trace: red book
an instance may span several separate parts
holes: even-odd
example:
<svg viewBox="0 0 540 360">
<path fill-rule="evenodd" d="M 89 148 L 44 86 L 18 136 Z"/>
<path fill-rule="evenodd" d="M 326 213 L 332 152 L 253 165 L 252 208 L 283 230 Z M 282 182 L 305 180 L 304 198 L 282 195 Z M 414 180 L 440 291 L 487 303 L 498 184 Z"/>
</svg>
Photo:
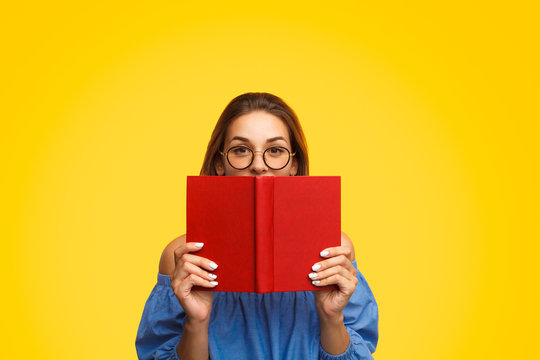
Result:
<svg viewBox="0 0 540 360">
<path fill-rule="evenodd" d="M 188 242 L 203 242 L 205 246 L 194 254 L 207 258 L 218 264 L 218 268 L 212 272 L 217 275 L 218 284 L 213 290 L 196 286 L 196 290 L 204 290 L 263 293 L 274 292 L 336 289 L 336 286 L 318 287 L 313 285 L 308 275 L 316 262 L 324 260 L 319 254 L 323 249 L 341 245 L 340 204 L 340 176 L 187 176 L 187 227 L 186 236 Z"/>
</svg>

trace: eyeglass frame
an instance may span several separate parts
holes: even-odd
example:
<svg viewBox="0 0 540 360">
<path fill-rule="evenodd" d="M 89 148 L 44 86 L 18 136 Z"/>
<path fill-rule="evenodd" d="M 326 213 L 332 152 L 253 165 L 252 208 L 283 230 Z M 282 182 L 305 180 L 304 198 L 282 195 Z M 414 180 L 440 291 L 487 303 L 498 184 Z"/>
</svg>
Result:
<svg viewBox="0 0 540 360">
<path fill-rule="evenodd" d="M 252 164 L 255 158 L 255 153 L 262 153 L 263 162 L 269 169 L 276 170 L 280 170 L 284 168 L 289 164 L 290 160 L 297 152 L 291 153 L 290 150 L 283 146 L 271 146 L 263 151 L 253 151 L 250 147 L 243 145 L 238 145 L 230 148 L 225 152 L 219 151 L 221 155 L 226 157 L 227 161 L 231 167 L 237 170 L 243 170 L 249 168 Z M 273 148 L 281 148 L 286 150 L 289 154 L 287 161 L 283 167 L 279 168 L 273 168 L 267 164 L 264 153 L 269 150 Z M 231 150 L 240 147 L 247 148 L 252 153 L 252 157 L 250 162 L 247 166 L 242 168 L 238 168 L 232 165 L 229 159 L 228 155 Z"/>
</svg>

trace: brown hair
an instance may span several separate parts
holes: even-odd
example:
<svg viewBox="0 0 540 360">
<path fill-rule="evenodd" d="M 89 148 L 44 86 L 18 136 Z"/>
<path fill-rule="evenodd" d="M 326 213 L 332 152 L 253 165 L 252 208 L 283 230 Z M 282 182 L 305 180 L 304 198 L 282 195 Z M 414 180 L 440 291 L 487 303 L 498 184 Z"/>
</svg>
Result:
<svg viewBox="0 0 540 360">
<path fill-rule="evenodd" d="M 295 155 L 298 165 L 297 176 L 305 176 L 309 175 L 309 167 L 307 145 L 302 129 L 297 116 L 293 110 L 280 98 L 269 93 L 251 92 L 236 96 L 226 107 L 219 118 L 211 136 L 201 170 L 200 175 L 217 175 L 215 168 L 216 161 L 220 161 L 220 156 L 219 152 L 223 150 L 227 130 L 232 121 L 241 116 L 254 111 L 265 111 L 281 119 L 287 125 L 292 146 L 291 150 Z"/>
</svg>

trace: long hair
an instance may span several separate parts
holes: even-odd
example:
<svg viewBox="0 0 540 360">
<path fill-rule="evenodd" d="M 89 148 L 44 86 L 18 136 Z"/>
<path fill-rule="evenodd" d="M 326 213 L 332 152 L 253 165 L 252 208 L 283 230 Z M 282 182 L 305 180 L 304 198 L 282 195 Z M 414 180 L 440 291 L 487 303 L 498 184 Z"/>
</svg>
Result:
<svg viewBox="0 0 540 360">
<path fill-rule="evenodd" d="M 291 152 L 296 152 L 295 156 L 298 164 L 297 176 L 305 176 L 309 175 L 309 166 L 307 144 L 298 118 L 294 111 L 280 98 L 272 94 L 260 92 L 250 92 L 238 96 L 231 101 L 226 107 L 219 118 L 211 136 L 200 173 L 200 175 L 217 175 L 215 168 L 216 161 L 221 161 L 219 152 L 223 150 L 227 130 L 232 121 L 241 116 L 254 111 L 265 111 L 281 119 L 287 125 L 292 146 Z"/>
</svg>

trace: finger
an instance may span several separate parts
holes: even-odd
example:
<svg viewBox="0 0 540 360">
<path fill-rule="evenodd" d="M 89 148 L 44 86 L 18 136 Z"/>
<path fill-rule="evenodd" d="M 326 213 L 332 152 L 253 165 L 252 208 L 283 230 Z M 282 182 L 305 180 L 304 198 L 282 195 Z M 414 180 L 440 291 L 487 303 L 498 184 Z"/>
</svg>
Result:
<svg viewBox="0 0 540 360">
<path fill-rule="evenodd" d="M 174 277 L 182 280 L 186 278 L 190 275 L 193 274 L 197 275 L 202 278 L 206 279 L 215 280 L 217 277 L 217 275 L 208 272 L 203 269 L 197 265 L 196 265 L 189 261 L 182 261 L 182 263 L 176 266 L 175 270 Z"/>
<path fill-rule="evenodd" d="M 332 285 L 337 285 L 339 288 L 339 290 L 349 295 L 353 293 L 358 281 L 355 277 L 353 281 L 349 280 L 341 274 L 335 274 L 321 280 L 312 280 L 313 285 L 318 287 Z"/>
<path fill-rule="evenodd" d="M 209 271 L 213 271 L 213 270 L 217 269 L 218 265 L 212 261 L 206 258 L 191 254 L 188 253 L 184 253 L 180 259 L 183 263 L 191 263 Z"/>
<path fill-rule="evenodd" d="M 336 246 L 338 247 L 333 247 L 327 248 L 320 252 L 320 256 L 323 257 L 328 258 L 337 256 L 342 255 L 346 256 L 351 262 L 353 258 L 353 251 L 354 251 L 351 247 L 347 246 Z"/>
<path fill-rule="evenodd" d="M 352 264 L 352 263 L 345 255 L 341 254 L 327 259 L 323 261 L 318 262 L 312 266 L 312 271 L 317 272 L 328 269 L 334 266 L 341 265 L 346 269 L 354 276 L 356 276 L 357 270 Z"/>
<path fill-rule="evenodd" d="M 193 263 L 187 262 L 183 265 L 187 273 L 186 277 L 191 274 L 194 274 L 204 279 L 210 280 L 211 281 L 216 279 L 218 277 L 215 274 L 205 271 L 198 266 L 194 265 Z"/>
<path fill-rule="evenodd" d="M 185 254 L 191 252 L 199 251 L 204 245 L 204 243 L 200 242 L 187 242 L 174 250 L 175 259 L 175 263 Z"/>
<path fill-rule="evenodd" d="M 190 274 L 182 283 L 181 288 L 188 288 L 189 286 L 190 290 L 195 285 L 208 288 L 212 288 L 218 285 L 218 281 L 212 281 L 204 279 L 194 274 Z"/>
<path fill-rule="evenodd" d="M 351 281 L 356 278 L 354 277 L 349 270 L 340 265 L 337 265 L 327 269 L 317 272 L 313 272 L 308 275 L 310 279 L 315 280 L 322 280 L 331 276 L 334 275 L 340 274 L 348 280 Z"/>
<path fill-rule="evenodd" d="M 171 285 L 175 294 L 178 294 L 183 297 L 189 296 L 190 293 L 193 286 L 199 286 L 207 288 L 213 288 L 219 284 L 215 281 L 206 280 L 194 274 L 190 274 L 189 276 L 182 280 L 176 279 L 171 282 Z"/>
</svg>

